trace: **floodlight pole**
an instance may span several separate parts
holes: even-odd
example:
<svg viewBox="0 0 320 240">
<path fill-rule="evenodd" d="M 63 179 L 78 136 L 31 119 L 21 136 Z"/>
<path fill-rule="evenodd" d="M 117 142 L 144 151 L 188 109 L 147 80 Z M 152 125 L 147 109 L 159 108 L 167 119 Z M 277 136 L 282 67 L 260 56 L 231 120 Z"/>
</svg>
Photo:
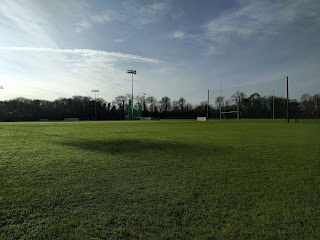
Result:
<svg viewBox="0 0 320 240">
<path fill-rule="evenodd" d="M 98 90 L 93 90 L 91 91 L 95 93 L 95 120 L 97 120 L 96 106 L 96 93 L 100 91 Z"/>
<path fill-rule="evenodd" d="M 132 119 L 133 121 L 133 73 L 132 75 L 132 98 L 131 107 Z"/>
<path fill-rule="evenodd" d="M 207 103 L 207 120 L 209 120 L 209 91 L 211 90 L 208 90 L 208 94 Z"/>
<path fill-rule="evenodd" d="M 131 120 L 133 120 L 133 74 L 136 74 L 136 70 L 127 70 L 127 73 L 132 74 L 132 89 L 131 104 L 131 110 L 132 116 Z"/>
<path fill-rule="evenodd" d="M 289 94 L 288 79 L 288 75 L 286 78 L 287 95 L 287 101 L 286 106 L 287 104 L 286 108 L 287 116 L 287 121 L 289 124 Z"/>
<path fill-rule="evenodd" d="M 273 90 L 273 120 L 274 118 L 274 105 L 275 107 L 274 100 L 274 94 L 275 90 Z"/>
</svg>

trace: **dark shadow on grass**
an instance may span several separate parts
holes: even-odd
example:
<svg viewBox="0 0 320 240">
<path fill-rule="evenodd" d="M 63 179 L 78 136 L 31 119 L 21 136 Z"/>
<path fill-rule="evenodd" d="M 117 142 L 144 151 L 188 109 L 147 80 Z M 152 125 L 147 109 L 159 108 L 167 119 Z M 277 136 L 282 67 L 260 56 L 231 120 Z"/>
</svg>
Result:
<svg viewBox="0 0 320 240">
<path fill-rule="evenodd" d="M 224 148 L 220 146 L 215 147 L 201 144 L 192 144 L 173 141 L 152 140 L 146 139 L 123 139 L 101 140 L 96 140 L 82 139 L 80 140 L 66 140 L 59 142 L 54 142 L 61 145 L 76 148 L 83 150 L 93 151 L 98 152 L 115 155 L 126 155 L 131 156 L 144 155 L 144 153 L 149 155 L 153 155 L 156 157 L 160 154 L 176 155 L 193 156 L 201 154 L 202 155 L 212 155 L 226 154 L 233 150 L 229 148 Z"/>
</svg>

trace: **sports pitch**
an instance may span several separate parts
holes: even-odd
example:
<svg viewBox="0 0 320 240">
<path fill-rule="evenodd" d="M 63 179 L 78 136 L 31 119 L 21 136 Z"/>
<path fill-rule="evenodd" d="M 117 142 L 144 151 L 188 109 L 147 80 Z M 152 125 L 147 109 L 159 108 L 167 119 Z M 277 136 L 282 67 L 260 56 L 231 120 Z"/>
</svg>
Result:
<svg viewBox="0 0 320 240">
<path fill-rule="evenodd" d="M 211 121 L 207 122 L 185 121 L 124 121 L 120 122 L 53 122 L 25 123 L 0 123 L 0 239 L 320 239 L 320 123 L 291 123 L 264 121 Z"/>
</svg>

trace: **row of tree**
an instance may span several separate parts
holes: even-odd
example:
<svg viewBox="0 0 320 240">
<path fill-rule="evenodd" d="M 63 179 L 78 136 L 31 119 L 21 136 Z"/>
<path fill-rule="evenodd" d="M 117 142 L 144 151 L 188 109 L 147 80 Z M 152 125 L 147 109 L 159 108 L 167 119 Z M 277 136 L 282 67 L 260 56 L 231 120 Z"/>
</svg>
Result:
<svg viewBox="0 0 320 240">
<path fill-rule="evenodd" d="M 286 118 L 286 108 L 287 100 L 281 97 L 265 96 L 261 96 L 257 92 L 247 97 L 245 93 L 241 92 L 233 94 L 231 98 L 226 100 L 223 96 L 216 98 L 214 104 L 207 107 L 207 100 L 195 105 L 187 102 L 185 98 L 181 97 L 180 99 L 172 101 L 167 95 L 158 100 L 153 95 L 146 98 L 143 96 L 136 96 L 134 100 L 134 109 L 142 109 L 142 117 L 167 118 L 195 118 L 198 116 L 206 116 L 209 108 L 209 118 L 220 118 L 220 111 L 225 112 L 236 111 L 239 104 L 240 117 L 245 118 L 272 118 L 274 113 L 274 118 Z M 75 96 L 71 98 L 62 98 L 52 101 L 33 99 L 20 98 L 4 101 L 0 101 L 0 121 L 36 121 L 40 119 L 59 120 L 66 118 L 78 118 L 81 120 L 94 120 L 96 115 L 98 120 L 123 120 L 128 118 L 127 105 L 131 97 L 130 93 L 125 95 L 118 96 L 111 102 L 107 102 L 101 98 L 95 100 L 90 97 L 82 96 Z M 317 118 L 320 114 L 320 94 L 313 95 L 305 94 L 299 100 L 289 99 L 289 114 L 290 118 Z M 221 117 L 235 117 L 236 114 L 229 114 L 223 113 Z"/>
</svg>

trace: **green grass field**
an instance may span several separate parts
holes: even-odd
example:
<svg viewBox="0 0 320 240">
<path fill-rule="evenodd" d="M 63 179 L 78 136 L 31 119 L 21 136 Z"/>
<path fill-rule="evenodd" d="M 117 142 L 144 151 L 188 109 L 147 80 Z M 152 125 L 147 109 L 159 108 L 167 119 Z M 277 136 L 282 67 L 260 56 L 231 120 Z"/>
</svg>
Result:
<svg viewBox="0 0 320 240">
<path fill-rule="evenodd" d="M 0 239 L 320 239 L 320 124 L 310 123 L 279 123 L 263 121 L 236 122 L 232 121 L 223 122 L 169 121 L 127 122 L 78 122 L 0 123 Z"/>
</svg>

